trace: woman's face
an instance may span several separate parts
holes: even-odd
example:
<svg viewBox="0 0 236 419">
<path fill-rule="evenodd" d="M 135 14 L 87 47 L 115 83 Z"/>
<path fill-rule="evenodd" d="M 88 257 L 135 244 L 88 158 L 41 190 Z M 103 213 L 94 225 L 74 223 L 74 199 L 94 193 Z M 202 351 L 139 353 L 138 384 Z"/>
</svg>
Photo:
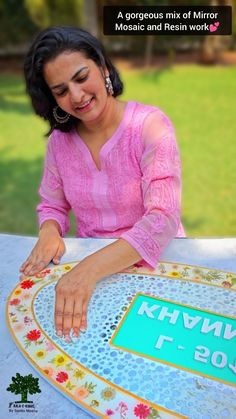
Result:
<svg viewBox="0 0 236 419">
<path fill-rule="evenodd" d="M 75 52 L 67 51 L 62 53 L 52 60 L 45 64 L 44 69 L 44 77 L 57 103 L 61 109 L 79 119 L 85 123 L 93 122 L 97 120 L 105 109 L 107 103 L 108 97 L 105 85 L 104 77 L 105 75 L 101 68 L 97 66 L 93 60 L 86 58 L 84 54 L 80 52 Z"/>
</svg>

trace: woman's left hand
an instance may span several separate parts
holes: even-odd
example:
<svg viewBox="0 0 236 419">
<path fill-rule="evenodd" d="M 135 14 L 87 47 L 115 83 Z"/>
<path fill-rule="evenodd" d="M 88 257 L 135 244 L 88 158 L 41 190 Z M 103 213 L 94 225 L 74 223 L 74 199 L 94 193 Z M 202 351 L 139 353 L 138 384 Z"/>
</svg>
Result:
<svg viewBox="0 0 236 419">
<path fill-rule="evenodd" d="M 80 331 L 85 331 L 87 327 L 87 310 L 90 298 L 97 282 L 103 278 L 114 273 L 119 272 L 142 259 L 138 252 L 125 240 L 119 239 L 90 255 L 86 257 L 75 267 L 61 278 L 56 285 L 55 320 L 55 326 L 58 336 L 64 336 L 69 343 L 70 339 L 70 333 L 73 328 L 74 335 L 78 338 Z"/>
<path fill-rule="evenodd" d="M 56 292 L 55 311 L 55 326 L 57 335 L 61 337 L 64 336 L 66 341 L 70 342 L 70 333 L 73 328 L 73 336 L 78 337 L 81 330 L 83 333 L 87 327 L 87 312 L 88 304 L 97 281 L 87 270 L 80 269 L 80 264 L 79 264 L 69 272 L 62 276 L 62 277 L 58 282 L 55 288 Z"/>
</svg>

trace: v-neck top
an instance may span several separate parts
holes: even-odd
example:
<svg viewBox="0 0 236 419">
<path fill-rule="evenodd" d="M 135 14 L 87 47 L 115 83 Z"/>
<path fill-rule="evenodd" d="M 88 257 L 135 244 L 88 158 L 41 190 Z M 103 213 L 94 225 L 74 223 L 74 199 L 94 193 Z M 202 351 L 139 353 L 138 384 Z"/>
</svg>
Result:
<svg viewBox="0 0 236 419">
<path fill-rule="evenodd" d="M 123 117 L 117 129 L 101 148 L 99 155 L 101 170 L 98 169 L 87 146 L 75 130 L 65 133 L 55 129 L 49 139 L 45 161 L 44 172 L 39 191 L 41 197 L 41 201 L 37 208 L 40 226 L 45 220 L 51 219 L 57 221 L 63 237 L 69 229 L 69 221 L 68 214 L 71 208 L 75 215 L 77 227 L 76 236 L 81 237 L 122 238 L 130 243 L 137 251 L 145 262 L 155 267 L 163 251 L 172 238 L 185 235 L 180 219 L 181 183 L 181 168 L 178 148 L 173 127 L 169 119 L 159 108 L 131 101 L 126 104 Z"/>
<path fill-rule="evenodd" d="M 101 163 L 101 169 L 98 169 L 96 164 L 93 159 L 92 155 L 89 149 L 85 143 L 75 129 L 73 132 L 73 136 L 76 146 L 79 147 L 81 154 L 82 152 L 87 161 L 88 167 L 89 165 L 92 171 L 99 171 L 103 170 L 102 164 L 108 154 L 120 137 L 125 128 L 129 123 L 131 117 L 130 108 L 132 108 L 132 102 L 127 102 L 124 110 L 124 114 L 122 120 L 113 134 L 103 145 L 100 150 L 99 155 L 100 165 Z"/>
</svg>

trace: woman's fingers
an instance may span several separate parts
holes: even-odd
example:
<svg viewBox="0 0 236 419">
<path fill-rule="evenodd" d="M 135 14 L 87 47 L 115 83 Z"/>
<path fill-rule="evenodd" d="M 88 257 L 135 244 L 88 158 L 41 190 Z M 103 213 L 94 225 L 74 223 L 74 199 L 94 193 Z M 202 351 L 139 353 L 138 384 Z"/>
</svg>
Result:
<svg viewBox="0 0 236 419">
<path fill-rule="evenodd" d="M 21 265 L 20 270 L 20 272 L 23 272 L 27 266 L 29 262 L 29 258 L 27 258 L 25 262 Z"/>
<path fill-rule="evenodd" d="M 89 277 L 84 271 L 79 269 L 80 265 L 78 265 L 69 272 L 62 276 L 55 286 L 56 295 L 55 306 L 55 326 L 58 336 L 64 336 L 67 341 L 72 341 L 70 336 L 73 329 L 73 336 L 78 337 L 81 332 L 85 332 L 87 328 L 87 311 L 90 298 L 96 283 L 94 279 Z"/>
<path fill-rule="evenodd" d="M 43 257 L 37 256 L 33 256 L 33 255 L 28 258 L 28 260 L 21 266 L 23 267 L 19 270 L 26 276 L 33 275 L 39 272 L 45 268 L 48 264 L 51 261 L 46 258 L 44 259 Z"/>
<path fill-rule="evenodd" d="M 80 332 L 85 332 L 87 328 L 87 313 L 89 298 L 84 297 L 84 301 L 77 293 L 77 298 L 74 296 L 65 296 L 62 290 L 56 291 L 55 314 L 55 326 L 57 335 L 61 337 L 64 336 L 67 341 L 71 341 L 70 336 L 71 330 L 73 330 L 73 337 L 79 337 Z"/>
<path fill-rule="evenodd" d="M 22 265 L 20 269 L 21 272 L 25 272 L 27 270 L 28 272 L 30 264 L 31 265 L 34 265 L 36 259 L 32 249 L 32 252 L 31 253 L 26 260 Z"/>
<path fill-rule="evenodd" d="M 76 300 L 74 305 L 73 320 L 73 333 L 74 337 L 78 337 L 80 332 L 81 327 L 82 311 L 82 303 L 80 300 Z"/>
<path fill-rule="evenodd" d="M 84 302 L 83 307 L 81 320 L 80 329 L 81 332 L 85 332 L 87 328 L 87 312 L 88 308 L 89 298 L 87 298 Z"/>
<path fill-rule="evenodd" d="M 53 257 L 53 253 L 51 256 L 49 252 L 45 253 L 45 250 L 42 251 L 41 249 L 35 249 L 31 254 L 27 260 L 23 263 L 20 269 L 20 272 L 24 273 L 24 275 L 33 275 L 39 272 L 45 268 L 51 261 Z M 61 253 L 57 253 L 62 255 L 63 254 L 61 249 L 60 252 Z M 59 259 L 58 262 L 59 264 Z"/>
<path fill-rule="evenodd" d="M 41 260 L 39 261 L 34 262 L 30 264 L 29 264 L 25 270 L 25 274 L 28 275 L 33 275 L 39 272 L 45 268 L 48 264 L 48 262 L 46 261 Z"/>
<path fill-rule="evenodd" d="M 56 292 L 55 312 L 55 327 L 57 335 L 61 337 L 62 335 L 63 337 L 63 317 L 65 301 L 64 296 L 59 293 Z"/>
<path fill-rule="evenodd" d="M 70 297 L 68 297 L 65 302 L 63 316 L 63 328 L 62 332 L 66 340 L 68 341 L 72 340 L 70 338 L 70 334 L 72 327 L 73 321 L 74 301 L 74 297 L 72 296 Z"/>
<path fill-rule="evenodd" d="M 65 247 L 63 239 L 59 235 L 58 233 L 52 234 L 48 232 L 47 234 L 41 234 L 37 242 L 30 255 L 22 265 L 21 264 L 20 271 L 25 275 L 33 275 L 39 272 L 47 266 L 52 260 L 56 263 L 59 263 L 60 259 L 65 251 Z"/>
<path fill-rule="evenodd" d="M 30 270 L 34 263 L 34 258 L 32 254 L 32 252 L 30 255 L 22 265 L 20 269 L 20 272 L 24 272 L 22 273 L 27 274 Z"/>
</svg>

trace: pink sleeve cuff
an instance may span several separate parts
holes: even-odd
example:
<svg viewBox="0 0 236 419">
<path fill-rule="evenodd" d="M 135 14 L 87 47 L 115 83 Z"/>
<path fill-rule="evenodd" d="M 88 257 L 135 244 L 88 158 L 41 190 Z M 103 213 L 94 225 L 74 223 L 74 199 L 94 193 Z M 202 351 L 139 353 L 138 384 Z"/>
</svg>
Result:
<svg viewBox="0 0 236 419">
<path fill-rule="evenodd" d="M 149 251 L 146 251 L 145 247 L 141 246 L 140 242 L 136 241 L 133 236 L 132 234 L 129 234 L 129 230 L 121 235 L 121 238 L 125 240 L 138 252 L 141 257 L 151 268 L 155 269 L 156 266 L 159 260 L 161 251 L 160 250 L 156 242 L 152 241 L 152 245 L 152 247 L 150 242 L 149 243 Z M 152 250 L 154 251 L 150 252 L 150 250 L 151 246 L 153 249 Z"/>
<path fill-rule="evenodd" d="M 56 216 L 55 214 L 45 213 L 43 213 L 38 215 L 39 225 L 40 228 L 43 223 L 43 222 L 49 220 L 53 220 L 57 222 L 60 227 L 62 237 L 65 237 L 65 235 L 69 229 L 69 223 L 68 219 L 65 223 L 64 219 L 63 221 L 60 216 Z"/>
</svg>

